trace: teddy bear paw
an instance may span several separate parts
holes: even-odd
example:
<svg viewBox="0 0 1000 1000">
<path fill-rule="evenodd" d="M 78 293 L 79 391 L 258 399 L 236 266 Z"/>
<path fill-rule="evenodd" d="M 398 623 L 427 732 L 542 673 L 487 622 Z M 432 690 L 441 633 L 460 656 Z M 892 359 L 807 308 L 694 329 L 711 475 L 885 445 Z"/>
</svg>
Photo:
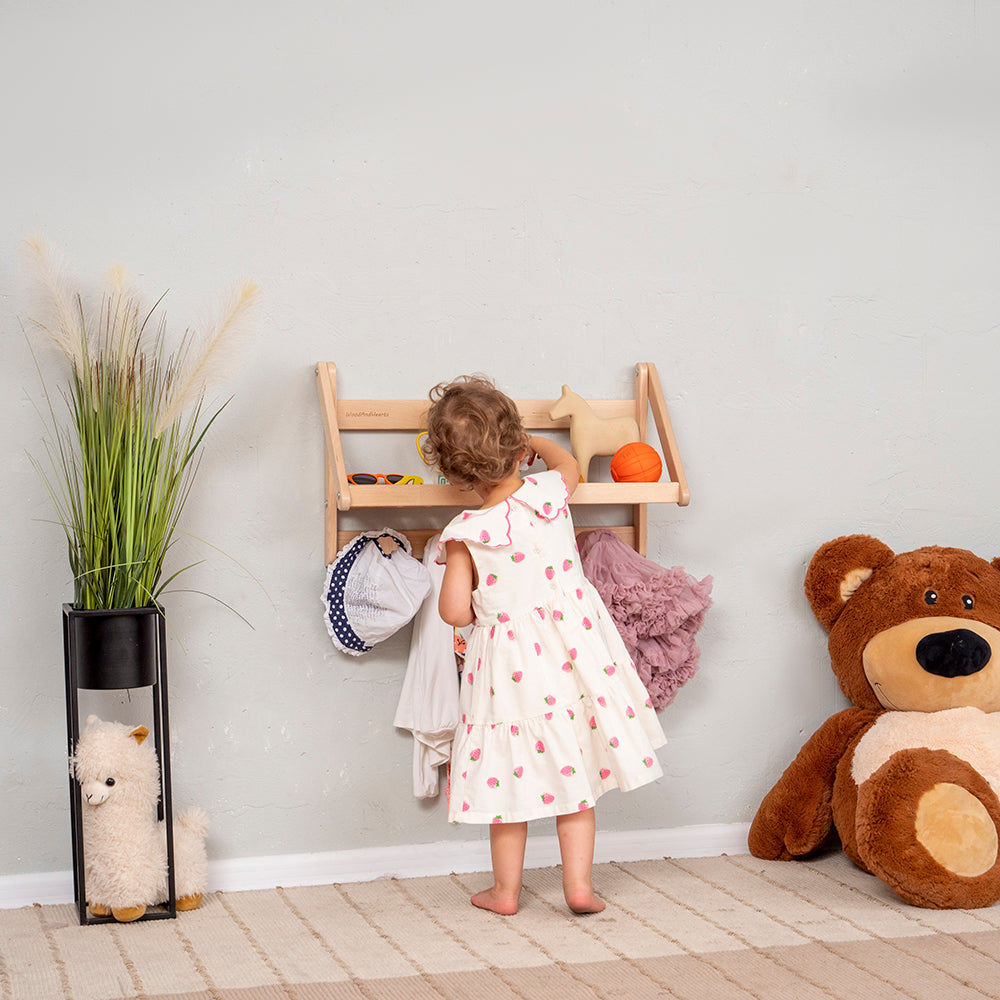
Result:
<svg viewBox="0 0 1000 1000">
<path fill-rule="evenodd" d="M 112 907 L 111 913 L 115 920 L 122 923 L 136 921 L 145 916 L 146 908 L 145 904 L 129 907 Z"/>
<path fill-rule="evenodd" d="M 929 908 L 975 908 L 989 906 L 1000 900 L 1000 802 L 986 780 L 972 766 L 947 751 L 921 748 L 898 751 L 858 789 L 857 849 L 864 866 L 888 884 L 906 903 Z"/>
<path fill-rule="evenodd" d="M 203 898 L 201 893 L 198 893 L 178 898 L 176 901 L 176 909 L 179 911 L 188 911 L 196 909 L 201 906 Z"/>
</svg>

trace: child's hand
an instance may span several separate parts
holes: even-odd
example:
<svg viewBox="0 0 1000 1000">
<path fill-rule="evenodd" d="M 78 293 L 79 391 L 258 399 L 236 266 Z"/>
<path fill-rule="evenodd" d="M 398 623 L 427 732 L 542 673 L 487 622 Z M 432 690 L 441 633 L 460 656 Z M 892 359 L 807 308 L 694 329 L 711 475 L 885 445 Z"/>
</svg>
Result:
<svg viewBox="0 0 1000 1000">
<path fill-rule="evenodd" d="M 547 438 L 536 436 L 529 436 L 528 441 L 529 450 L 533 450 L 544 462 L 548 469 L 560 471 L 571 497 L 580 481 L 580 466 L 572 453 L 555 442 Z"/>
</svg>

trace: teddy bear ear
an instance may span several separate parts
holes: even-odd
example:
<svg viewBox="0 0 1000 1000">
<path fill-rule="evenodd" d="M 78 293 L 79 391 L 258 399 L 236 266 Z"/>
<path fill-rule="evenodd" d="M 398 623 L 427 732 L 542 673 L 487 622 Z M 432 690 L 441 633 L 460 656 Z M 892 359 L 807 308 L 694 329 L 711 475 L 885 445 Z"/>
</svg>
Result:
<svg viewBox="0 0 1000 1000">
<path fill-rule="evenodd" d="M 148 727 L 141 725 L 133 729 L 129 734 L 129 736 L 135 739 L 138 745 L 142 744 L 149 734 Z"/>
<path fill-rule="evenodd" d="M 815 615 L 827 631 L 831 629 L 847 602 L 861 585 L 879 568 L 894 560 L 894 553 L 888 546 L 872 536 L 858 534 L 840 537 L 821 546 L 813 556 L 806 574 L 804 589 Z"/>
</svg>

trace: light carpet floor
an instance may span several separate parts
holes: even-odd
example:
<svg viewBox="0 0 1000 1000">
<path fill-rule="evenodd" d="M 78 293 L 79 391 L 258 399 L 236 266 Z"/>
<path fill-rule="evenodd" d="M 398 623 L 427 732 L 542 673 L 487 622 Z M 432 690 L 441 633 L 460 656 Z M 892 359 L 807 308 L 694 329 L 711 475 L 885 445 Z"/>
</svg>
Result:
<svg viewBox="0 0 1000 1000">
<path fill-rule="evenodd" d="M 558 1000 L 662 997 L 683 1000 L 817 1000 L 831 998 L 958 1000 L 1000 999 L 1000 906 L 975 911 L 933 911 L 909 907 L 838 853 L 807 863 L 762 862 L 749 856 L 602 864 L 595 868 L 595 887 L 609 904 L 603 914 L 572 916 L 563 903 L 558 867 L 527 871 L 520 912 L 503 918 L 472 908 L 467 896 L 487 884 L 487 875 L 475 874 L 208 895 L 202 908 L 171 920 L 80 926 L 72 905 L 36 906 L 0 912 L 0 996 L 5 1000 L 456 1000 Z"/>
</svg>

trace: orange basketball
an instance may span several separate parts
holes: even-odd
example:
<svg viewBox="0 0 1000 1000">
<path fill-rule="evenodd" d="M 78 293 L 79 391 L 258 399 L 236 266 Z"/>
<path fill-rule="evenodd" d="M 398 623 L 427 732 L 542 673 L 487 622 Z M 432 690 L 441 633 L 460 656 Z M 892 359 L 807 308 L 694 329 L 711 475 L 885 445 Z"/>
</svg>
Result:
<svg viewBox="0 0 1000 1000">
<path fill-rule="evenodd" d="M 661 456 L 650 445 L 640 442 L 632 442 L 623 446 L 614 454 L 610 466 L 612 479 L 616 482 L 659 482 L 662 470 Z"/>
</svg>

